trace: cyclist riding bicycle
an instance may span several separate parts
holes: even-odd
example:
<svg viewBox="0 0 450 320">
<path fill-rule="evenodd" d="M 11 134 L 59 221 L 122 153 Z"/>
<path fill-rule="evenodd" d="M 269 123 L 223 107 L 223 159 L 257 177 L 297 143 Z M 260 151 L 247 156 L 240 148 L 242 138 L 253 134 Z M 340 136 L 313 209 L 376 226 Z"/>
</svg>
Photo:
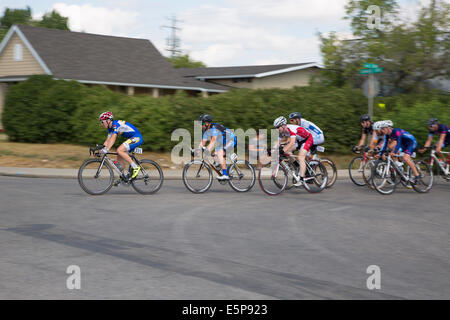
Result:
<svg viewBox="0 0 450 320">
<path fill-rule="evenodd" d="M 297 112 L 294 112 L 289 115 L 289 119 L 292 124 L 297 125 L 302 127 L 308 131 L 312 134 L 314 140 L 313 145 L 316 146 L 324 143 L 325 140 L 323 132 L 318 126 L 311 122 L 303 118 L 302 119 L 301 113 Z"/>
<path fill-rule="evenodd" d="M 444 124 L 439 124 L 438 119 L 436 118 L 432 118 L 427 121 L 429 131 L 428 138 L 424 146 L 424 147 L 428 147 L 431 145 L 432 141 L 434 135 L 438 135 L 439 139 L 436 145 L 436 152 L 441 156 L 443 155 L 439 153 L 443 150 L 441 149 L 450 146 L 450 127 Z M 423 148 L 418 151 L 422 153 L 426 150 Z M 447 160 L 450 161 L 450 154 Z"/>
<path fill-rule="evenodd" d="M 366 114 L 364 114 L 360 116 L 360 122 L 362 127 L 362 131 L 361 138 L 358 145 L 356 149 L 359 150 L 365 143 L 366 137 L 369 137 L 369 142 L 373 140 L 373 122 L 371 119 L 370 115 Z"/>
<path fill-rule="evenodd" d="M 136 147 L 140 146 L 143 142 L 142 136 L 136 127 L 126 121 L 120 120 L 114 120 L 112 112 L 105 112 L 99 115 L 99 120 L 102 127 L 108 131 L 108 136 L 104 143 L 103 142 L 104 148 L 101 150 L 106 154 L 111 149 L 115 142 L 118 135 L 122 135 L 127 140 L 118 147 L 117 150 L 118 155 L 117 160 L 124 169 L 127 162 L 131 166 L 133 170 L 131 178 L 135 178 L 138 174 L 140 170 L 140 167 L 134 163 L 128 153 L 133 151 Z"/>
<path fill-rule="evenodd" d="M 237 142 L 237 138 L 233 132 L 222 125 L 218 123 L 212 123 L 213 119 L 211 115 L 203 114 L 198 119 L 202 124 L 202 130 L 203 134 L 201 144 L 200 142 L 199 148 L 204 148 L 209 138 L 210 142 L 207 148 L 210 153 L 216 142 L 217 142 L 217 146 L 215 149 L 215 162 L 219 164 L 223 174 L 217 178 L 220 181 L 228 180 L 230 179 L 227 172 L 225 158 L 224 160 L 224 155 L 231 150 L 233 150 Z"/>
<path fill-rule="evenodd" d="M 306 168 L 305 159 L 307 154 L 310 150 L 314 142 L 313 135 L 307 130 L 300 126 L 296 125 L 287 125 L 287 121 L 285 117 L 281 116 L 274 120 L 274 127 L 278 129 L 279 133 L 280 140 L 286 137 L 288 138 L 288 144 L 284 146 L 282 150 L 285 154 L 289 156 L 291 151 L 296 150 L 300 150 L 298 156 L 298 160 L 300 167 L 300 180 L 293 185 L 298 186 L 303 185 L 305 176 Z"/>
<path fill-rule="evenodd" d="M 411 159 L 411 155 L 413 154 L 417 147 L 417 142 L 414 136 L 408 132 L 402 129 L 397 128 L 393 128 L 393 124 L 391 120 L 385 120 L 381 125 L 381 131 L 384 135 L 384 141 L 383 146 L 381 150 L 380 155 L 388 148 L 392 150 L 391 155 L 393 157 L 397 157 L 399 152 L 404 152 L 403 158 L 404 162 L 408 164 L 413 171 L 414 177 L 410 179 L 411 184 L 417 184 L 420 176 L 416 167 Z"/>
</svg>

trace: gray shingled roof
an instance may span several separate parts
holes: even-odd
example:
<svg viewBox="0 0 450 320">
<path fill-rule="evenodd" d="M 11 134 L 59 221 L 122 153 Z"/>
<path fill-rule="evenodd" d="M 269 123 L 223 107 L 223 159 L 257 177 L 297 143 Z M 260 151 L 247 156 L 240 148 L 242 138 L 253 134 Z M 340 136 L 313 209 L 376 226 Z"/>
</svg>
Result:
<svg viewBox="0 0 450 320">
<path fill-rule="evenodd" d="M 184 68 L 176 69 L 181 76 L 185 77 L 203 77 L 230 76 L 238 76 L 242 75 L 249 76 L 253 76 L 257 74 L 279 70 L 310 64 L 315 62 L 310 62 L 306 63 L 288 64 L 268 65 L 246 66 L 218 67 L 204 68 Z"/>
<path fill-rule="evenodd" d="M 132 84 L 155 85 L 173 87 L 186 87 L 201 88 L 211 90 L 227 90 L 228 88 L 191 79 L 183 78 L 160 53 L 149 40 L 99 35 L 20 25 L 17 26 L 56 78 Z"/>
</svg>

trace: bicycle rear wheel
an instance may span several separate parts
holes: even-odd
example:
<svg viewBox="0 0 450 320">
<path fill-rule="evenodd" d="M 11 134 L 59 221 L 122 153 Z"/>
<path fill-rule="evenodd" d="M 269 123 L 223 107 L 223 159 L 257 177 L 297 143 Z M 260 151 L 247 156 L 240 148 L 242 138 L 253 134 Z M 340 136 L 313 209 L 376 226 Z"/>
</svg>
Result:
<svg viewBox="0 0 450 320">
<path fill-rule="evenodd" d="M 203 161 L 198 160 L 194 160 L 185 165 L 182 176 L 183 177 L 183 181 L 187 189 L 192 192 L 197 194 L 206 192 L 210 188 L 212 184 L 212 180 L 213 176 L 210 166 Z"/>
<path fill-rule="evenodd" d="M 374 166 L 376 162 L 375 160 L 370 160 L 366 162 L 363 168 L 363 178 L 366 184 L 370 189 L 375 190 L 372 179 L 372 174 Z"/>
<path fill-rule="evenodd" d="M 315 160 L 307 162 L 307 166 L 305 176 L 304 186 L 307 191 L 311 193 L 316 193 L 320 192 L 327 187 L 328 180 L 327 171 L 321 162 Z"/>
<path fill-rule="evenodd" d="M 273 166 L 271 162 L 260 167 L 258 178 L 259 183 L 261 188 L 263 192 L 269 195 L 277 195 L 281 193 L 285 190 L 288 180 L 288 175 L 286 171 L 283 167 L 278 164 Z"/>
<path fill-rule="evenodd" d="M 363 174 L 364 158 L 363 156 L 359 156 L 352 159 L 349 165 L 349 175 L 352 182 L 358 186 L 364 186 L 365 182 L 363 178 Z"/>
<path fill-rule="evenodd" d="M 155 193 L 161 188 L 164 179 L 163 172 L 159 165 L 155 161 L 151 160 L 144 159 L 139 161 L 139 165 L 142 167 L 139 173 L 131 182 L 132 186 L 138 192 L 146 195 Z"/>
<path fill-rule="evenodd" d="M 93 195 L 101 195 L 109 191 L 113 184 L 114 174 L 112 169 L 107 161 L 102 162 L 100 159 L 89 159 L 83 163 L 79 170 L 78 175 L 78 181 L 81 188 L 87 193 Z"/>
<path fill-rule="evenodd" d="M 397 174 L 394 168 L 390 167 L 388 173 L 387 162 L 383 161 L 377 161 L 374 165 L 372 175 L 372 179 L 373 185 L 378 192 L 384 195 L 392 194 L 395 190 L 397 183 Z"/>
<path fill-rule="evenodd" d="M 415 165 L 418 171 L 420 176 L 419 180 L 417 184 L 412 184 L 413 189 L 417 192 L 420 193 L 426 193 L 430 191 L 432 187 L 433 183 L 433 175 L 432 170 L 428 164 L 424 161 L 420 161 L 415 163 Z"/>
<path fill-rule="evenodd" d="M 227 170 L 228 174 L 230 178 L 229 183 L 232 188 L 236 191 L 241 192 L 246 192 L 250 190 L 254 186 L 255 180 L 255 172 L 253 166 L 247 161 L 241 160 L 243 161 L 237 161 L 229 166 Z"/>
</svg>

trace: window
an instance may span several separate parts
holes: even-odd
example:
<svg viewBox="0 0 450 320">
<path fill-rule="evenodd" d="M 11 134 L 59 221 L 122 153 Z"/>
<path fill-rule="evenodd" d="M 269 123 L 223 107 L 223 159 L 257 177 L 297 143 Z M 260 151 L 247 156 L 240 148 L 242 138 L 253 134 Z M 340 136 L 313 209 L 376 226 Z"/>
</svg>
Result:
<svg viewBox="0 0 450 320">
<path fill-rule="evenodd" d="M 22 45 L 20 44 L 16 44 L 14 47 L 14 61 L 22 61 L 23 57 L 22 50 Z"/>
</svg>

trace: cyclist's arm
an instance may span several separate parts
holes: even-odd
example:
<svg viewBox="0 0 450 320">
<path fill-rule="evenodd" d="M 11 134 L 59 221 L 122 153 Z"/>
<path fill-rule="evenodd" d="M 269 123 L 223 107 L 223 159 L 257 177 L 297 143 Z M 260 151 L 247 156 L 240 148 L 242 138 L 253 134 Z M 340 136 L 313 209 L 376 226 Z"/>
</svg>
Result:
<svg viewBox="0 0 450 320">
<path fill-rule="evenodd" d="M 440 152 L 446 138 L 446 133 L 442 133 L 440 136 L 440 138 L 436 146 L 436 152 Z"/>
<path fill-rule="evenodd" d="M 114 144 L 116 140 L 117 136 L 118 135 L 114 133 L 110 135 L 109 135 L 105 142 L 104 143 L 105 148 L 108 150 L 110 150 Z"/>
<path fill-rule="evenodd" d="M 211 153 L 211 151 L 215 145 L 216 139 L 217 141 L 217 136 L 212 136 L 207 148 L 210 153 Z"/>
<path fill-rule="evenodd" d="M 362 147 L 360 146 L 364 145 L 365 139 L 366 141 L 366 136 L 367 136 L 364 132 L 363 130 L 360 141 L 359 142 L 358 147 Z"/>
<path fill-rule="evenodd" d="M 288 144 L 284 146 L 283 151 L 286 153 L 293 149 L 294 146 L 296 141 L 296 136 L 291 136 L 289 140 L 289 143 Z"/>
<path fill-rule="evenodd" d="M 425 141 L 424 147 L 429 147 L 431 144 L 433 137 L 432 135 L 429 135 L 426 142 Z"/>
</svg>

